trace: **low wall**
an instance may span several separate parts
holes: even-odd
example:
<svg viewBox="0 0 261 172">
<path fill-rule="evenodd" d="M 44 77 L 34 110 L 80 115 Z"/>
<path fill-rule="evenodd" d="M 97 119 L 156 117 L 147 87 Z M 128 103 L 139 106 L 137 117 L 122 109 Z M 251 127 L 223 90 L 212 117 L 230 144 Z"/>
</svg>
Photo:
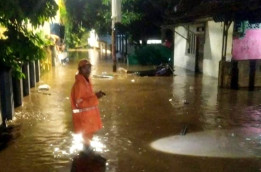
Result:
<svg viewBox="0 0 261 172">
<path fill-rule="evenodd" d="M 252 90 L 255 88 L 261 88 L 261 60 L 246 60 L 242 61 L 222 62 L 220 62 L 219 82 L 219 86 L 225 88 L 249 88 L 247 89 Z M 222 73 L 223 71 L 223 75 L 222 77 Z"/>
<path fill-rule="evenodd" d="M 39 82 L 40 76 L 40 69 L 39 61 L 33 61 L 29 63 L 31 64 L 24 64 L 22 68 L 25 75 L 25 78 L 21 79 L 20 80 L 13 77 L 12 78 L 11 72 L 12 74 L 11 68 L 5 69 L 7 67 L 1 67 L 0 74 L 0 93 L 1 91 L 0 108 L 1 112 L 0 113 L 0 125 L 4 125 L 4 121 L 7 120 L 11 120 L 13 117 L 14 111 L 14 107 L 17 107 L 22 105 L 22 100 L 24 96 L 28 96 L 30 93 L 30 88 L 35 87 L 37 82 Z M 41 62 L 41 70 L 49 70 L 52 66 L 52 53 L 49 48 L 46 48 L 46 53 L 47 57 L 43 60 Z"/>
</svg>

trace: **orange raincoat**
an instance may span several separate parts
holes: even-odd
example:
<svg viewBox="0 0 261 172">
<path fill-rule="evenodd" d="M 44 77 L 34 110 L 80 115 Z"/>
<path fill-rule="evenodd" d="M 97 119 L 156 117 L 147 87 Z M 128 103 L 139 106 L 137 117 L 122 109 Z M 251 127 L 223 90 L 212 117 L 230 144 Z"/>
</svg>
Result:
<svg viewBox="0 0 261 172">
<path fill-rule="evenodd" d="M 75 133 L 81 133 L 84 135 L 93 133 L 101 129 L 102 128 L 102 124 L 98 107 L 98 99 L 94 92 L 93 91 L 92 85 L 90 81 L 88 82 L 83 75 L 79 74 L 75 76 L 76 80 L 72 88 L 71 93 L 71 104 L 73 112 L 73 124 Z"/>
</svg>

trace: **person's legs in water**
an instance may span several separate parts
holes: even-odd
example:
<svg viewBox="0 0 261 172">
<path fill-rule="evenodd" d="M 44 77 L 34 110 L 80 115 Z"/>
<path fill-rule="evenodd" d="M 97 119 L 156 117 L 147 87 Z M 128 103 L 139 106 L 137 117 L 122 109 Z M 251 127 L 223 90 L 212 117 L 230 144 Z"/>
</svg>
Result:
<svg viewBox="0 0 261 172">
<path fill-rule="evenodd" d="M 93 137 L 94 133 L 85 133 L 83 134 L 84 146 L 84 152 L 87 153 L 91 152 L 92 151 L 90 147 L 90 144 Z"/>
<path fill-rule="evenodd" d="M 84 143 L 86 146 L 90 146 L 90 143 L 93 137 L 94 133 L 84 133 L 83 135 Z"/>
</svg>

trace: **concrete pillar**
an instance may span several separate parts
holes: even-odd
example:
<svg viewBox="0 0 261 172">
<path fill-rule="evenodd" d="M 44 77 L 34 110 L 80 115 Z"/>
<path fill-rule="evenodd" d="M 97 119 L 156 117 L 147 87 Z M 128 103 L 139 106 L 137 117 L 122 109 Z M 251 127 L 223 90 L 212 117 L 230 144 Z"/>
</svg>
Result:
<svg viewBox="0 0 261 172">
<path fill-rule="evenodd" d="M 115 43 L 115 50 L 117 53 L 118 49 L 118 37 L 119 36 L 115 35 L 115 41 L 114 39 Z"/>
<path fill-rule="evenodd" d="M 105 45 L 103 41 L 102 46 L 102 55 L 103 59 L 105 56 L 105 52 L 103 50 L 105 49 Z"/>
<path fill-rule="evenodd" d="M 109 57 L 107 55 L 107 48 L 108 50 L 107 45 L 107 41 L 105 44 L 105 58 Z"/>
<path fill-rule="evenodd" d="M 117 66 L 116 51 L 116 45 L 117 43 L 115 39 L 116 39 L 116 36 L 115 29 L 112 29 L 112 40 L 111 38 L 112 42 L 112 52 L 113 66 L 113 72 L 116 72 L 117 70 Z"/>
<path fill-rule="evenodd" d="M 102 51 L 103 47 L 103 43 L 101 41 L 101 58 L 103 58 L 103 52 Z"/>
<path fill-rule="evenodd" d="M 31 88 L 35 87 L 36 83 L 35 67 L 35 62 L 34 61 L 30 61 L 32 62 L 29 62 L 30 78 L 30 88 Z"/>
<path fill-rule="evenodd" d="M 1 105 L 2 119 L 4 123 L 7 120 L 12 120 L 13 115 L 14 111 L 13 91 L 12 82 L 12 75 L 11 68 L 1 67 L 0 76 L 0 85 L 1 101 Z"/>
<path fill-rule="evenodd" d="M 237 89 L 239 88 L 238 81 L 239 76 L 238 78 L 239 73 L 238 66 L 238 61 L 231 61 L 232 65 L 231 74 L 231 89 Z"/>
<path fill-rule="evenodd" d="M 101 42 L 97 43 L 99 44 L 99 58 L 102 58 L 101 53 Z"/>
<path fill-rule="evenodd" d="M 22 105 L 23 97 L 23 84 L 22 79 L 18 79 L 14 77 L 12 77 L 13 86 L 14 102 L 14 106 L 17 107 L 21 106 Z"/>
<path fill-rule="evenodd" d="M 55 62 L 56 58 L 56 50 L 55 46 L 51 46 L 51 50 L 52 54 L 51 52 L 52 56 L 52 66 L 56 66 L 56 60 Z"/>
<path fill-rule="evenodd" d="M 111 53 L 110 58 L 113 59 L 112 54 L 112 43 L 111 45 L 110 43 L 109 48 L 111 51 Z"/>
<path fill-rule="evenodd" d="M 249 70 L 250 68 L 249 73 L 249 91 L 253 91 L 255 87 L 255 82 L 256 68 L 256 60 L 250 60 L 249 65 Z"/>
<path fill-rule="evenodd" d="M 218 83 L 218 87 L 223 88 L 223 65 L 224 61 L 222 59 L 219 63 L 219 70 Z"/>
<path fill-rule="evenodd" d="M 232 63 L 221 60 L 219 64 L 219 73 L 218 82 L 218 86 L 222 88 L 231 88 L 231 68 L 232 70 L 231 64 Z"/>
<path fill-rule="evenodd" d="M 25 78 L 23 78 L 23 94 L 24 96 L 28 96 L 30 92 L 30 76 L 29 69 L 29 65 L 30 64 L 26 63 L 22 66 L 22 70 L 25 76 Z"/>
<path fill-rule="evenodd" d="M 35 63 L 35 70 L 36 82 L 38 83 L 40 80 L 40 65 L 39 60 L 36 60 Z"/>
</svg>

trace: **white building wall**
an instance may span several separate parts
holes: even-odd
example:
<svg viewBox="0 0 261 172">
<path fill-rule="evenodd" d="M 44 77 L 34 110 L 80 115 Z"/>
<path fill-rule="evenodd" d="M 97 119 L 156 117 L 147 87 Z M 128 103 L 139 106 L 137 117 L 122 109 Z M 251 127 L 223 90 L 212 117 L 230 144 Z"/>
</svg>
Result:
<svg viewBox="0 0 261 172">
<path fill-rule="evenodd" d="M 187 53 L 188 45 L 187 40 L 183 38 L 187 38 L 188 33 L 187 29 L 183 26 L 179 26 L 175 28 L 174 43 L 174 66 L 182 67 L 183 68 L 193 71 L 195 71 L 195 54 L 191 54 Z M 180 36 L 181 35 L 183 36 Z"/>
<path fill-rule="evenodd" d="M 224 23 L 216 23 L 213 21 L 209 21 L 206 25 L 206 29 L 204 50 L 203 69 L 203 74 L 217 78 L 218 78 L 219 68 L 219 63 L 221 59 L 222 53 L 222 47 L 223 31 Z M 230 61 L 232 56 L 232 45 L 233 27 L 233 23 L 230 27 L 228 35 L 227 60 Z"/>
<path fill-rule="evenodd" d="M 209 21 L 206 23 L 205 34 L 204 54 L 203 61 L 203 74 L 217 78 L 218 78 L 219 62 L 221 59 L 222 50 L 223 28 L 223 23 L 216 23 L 213 21 Z M 174 66 L 176 66 L 184 68 L 193 71 L 195 71 L 195 54 L 191 54 L 187 53 L 188 45 L 187 40 L 183 38 L 179 35 L 180 33 L 183 37 L 187 38 L 188 33 L 187 29 L 183 26 L 179 26 L 175 28 L 174 46 Z M 232 54 L 232 47 L 233 23 L 230 27 L 229 31 L 227 52 L 227 60 L 231 60 Z M 196 28 L 196 25 L 190 25 L 189 30 L 193 31 L 194 32 Z"/>
</svg>

